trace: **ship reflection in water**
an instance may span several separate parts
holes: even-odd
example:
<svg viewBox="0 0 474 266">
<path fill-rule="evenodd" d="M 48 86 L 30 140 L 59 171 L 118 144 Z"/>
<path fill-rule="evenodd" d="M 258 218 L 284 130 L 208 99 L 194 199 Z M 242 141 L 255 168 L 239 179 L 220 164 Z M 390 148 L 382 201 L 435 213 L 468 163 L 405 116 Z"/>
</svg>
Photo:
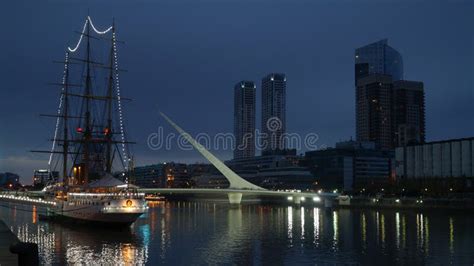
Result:
<svg viewBox="0 0 474 266">
<path fill-rule="evenodd" d="M 319 263 L 394 264 L 474 264 L 474 255 L 471 250 L 474 245 L 474 215 L 463 213 L 429 212 L 386 210 L 329 210 L 297 206 L 243 205 L 239 207 L 231 207 L 224 203 L 200 202 L 179 202 L 169 203 L 159 202 L 150 206 L 150 210 L 128 229 L 116 230 L 101 228 L 56 224 L 37 220 L 37 215 L 45 211 L 38 207 L 9 204 L 10 208 L 0 208 L 0 216 L 23 241 L 38 243 L 42 264 L 119 264 L 123 265 L 140 264 L 257 264 Z"/>
</svg>

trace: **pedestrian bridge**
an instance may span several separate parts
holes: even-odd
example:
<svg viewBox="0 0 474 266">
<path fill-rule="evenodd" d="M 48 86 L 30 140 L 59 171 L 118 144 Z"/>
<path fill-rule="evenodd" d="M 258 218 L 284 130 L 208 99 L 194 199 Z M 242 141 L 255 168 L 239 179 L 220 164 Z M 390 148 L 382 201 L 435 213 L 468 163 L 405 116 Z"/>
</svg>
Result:
<svg viewBox="0 0 474 266">
<path fill-rule="evenodd" d="M 226 188 L 222 189 L 204 188 L 140 188 L 139 192 L 150 194 L 159 194 L 165 196 L 196 196 L 205 197 L 225 196 L 226 194 L 231 204 L 240 204 L 243 197 L 263 199 L 273 199 L 277 201 L 285 200 L 292 203 L 299 204 L 306 202 L 311 202 L 317 204 L 323 204 L 326 206 L 331 206 L 333 201 L 339 195 L 334 193 L 317 193 L 309 192 L 287 191 L 259 190 L 250 190 Z"/>
<path fill-rule="evenodd" d="M 277 197 L 284 198 L 297 204 L 308 199 L 314 202 L 323 202 L 325 206 L 332 205 L 332 201 L 339 195 L 335 193 L 315 193 L 307 192 L 285 191 L 276 191 L 268 190 L 251 183 L 238 175 L 221 161 L 207 150 L 167 116 L 163 113 L 160 113 L 163 118 L 174 128 L 199 152 L 221 173 L 230 183 L 229 188 L 223 189 L 197 188 L 148 188 L 140 189 L 141 192 L 148 193 L 158 193 L 162 195 L 177 195 L 195 194 L 204 195 L 227 194 L 230 204 L 240 204 L 243 196 L 262 197 Z"/>
</svg>

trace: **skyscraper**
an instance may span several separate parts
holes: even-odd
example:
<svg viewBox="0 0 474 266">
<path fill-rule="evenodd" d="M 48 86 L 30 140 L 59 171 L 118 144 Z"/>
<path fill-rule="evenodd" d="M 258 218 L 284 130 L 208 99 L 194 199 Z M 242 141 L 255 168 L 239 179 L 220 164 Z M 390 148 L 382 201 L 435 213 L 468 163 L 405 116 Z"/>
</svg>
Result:
<svg viewBox="0 0 474 266">
<path fill-rule="evenodd" d="M 263 154 L 268 154 L 277 153 L 280 151 L 285 149 L 285 142 L 283 135 L 286 130 L 286 78 L 285 74 L 277 73 L 270 73 L 262 79 L 262 114 L 261 127 L 263 135 L 261 142 L 263 149 Z"/>
<path fill-rule="evenodd" d="M 392 80 L 402 80 L 404 75 L 403 68 L 403 60 L 401 54 L 396 50 L 388 45 L 388 39 L 384 39 L 379 41 L 359 48 L 355 50 L 355 82 L 357 85 L 357 80 L 362 77 L 372 74 L 383 74 L 392 76 Z"/>
<path fill-rule="evenodd" d="M 394 143 L 396 147 L 409 145 L 410 144 L 417 144 L 424 143 L 425 139 L 425 114 L 424 91 L 423 82 L 401 80 L 393 82 L 393 102 L 394 120 L 393 118 L 394 126 Z"/>
<path fill-rule="evenodd" d="M 236 141 L 234 152 L 234 159 L 251 157 L 255 156 L 255 123 L 256 101 L 256 87 L 253 81 L 241 81 L 236 84 L 234 88 L 234 134 Z"/>
<path fill-rule="evenodd" d="M 370 75 L 357 79 L 356 96 L 356 136 L 358 141 L 374 141 L 379 148 L 384 149 L 389 149 L 393 148 L 393 142 L 392 103 L 393 99 L 392 90 L 393 85 L 391 76 L 380 74 L 370 74 Z"/>
<path fill-rule="evenodd" d="M 356 100 L 356 135 L 358 141 L 374 141 L 381 149 L 391 149 L 399 145 L 403 145 L 409 142 L 424 142 L 424 103 L 423 84 L 419 82 L 403 81 L 403 60 L 401 54 L 396 50 L 388 45 L 388 40 L 384 39 L 377 42 L 366 45 L 355 50 L 355 68 Z"/>
</svg>

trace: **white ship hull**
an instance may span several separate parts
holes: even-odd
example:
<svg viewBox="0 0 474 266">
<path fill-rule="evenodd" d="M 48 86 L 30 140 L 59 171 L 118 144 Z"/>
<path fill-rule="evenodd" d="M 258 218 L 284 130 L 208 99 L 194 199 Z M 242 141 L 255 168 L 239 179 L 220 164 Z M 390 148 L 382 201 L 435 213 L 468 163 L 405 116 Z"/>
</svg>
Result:
<svg viewBox="0 0 474 266">
<path fill-rule="evenodd" d="M 137 199 L 120 196 L 111 196 L 102 194 L 76 193 L 71 193 L 67 201 L 60 200 L 56 200 L 57 204 L 51 209 L 53 219 L 70 220 L 80 222 L 102 223 L 109 225 L 129 225 L 135 222 L 140 216 L 146 212 L 148 208 L 146 201 L 142 198 Z"/>
</svg>

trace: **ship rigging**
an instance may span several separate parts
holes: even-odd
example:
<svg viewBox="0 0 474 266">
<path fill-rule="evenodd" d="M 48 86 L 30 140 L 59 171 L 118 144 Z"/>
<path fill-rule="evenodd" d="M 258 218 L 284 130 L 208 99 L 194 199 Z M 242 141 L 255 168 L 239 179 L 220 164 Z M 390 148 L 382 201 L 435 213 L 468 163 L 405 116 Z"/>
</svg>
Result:
<svg viewBox="0 0 474 266">
<path fill-rule="evenodd" d="M 119 69 L 115 23 L 104 31 L 98 30 L 88 15 L 85 22 L 76 45 L 67 49 L 65 56 L 62 82 L 58 84 L 61 89 L 57 114 L 44 116 L 57 118 L 50 151 L 33 151 L 50 153 L 48 164 L 52 171 L 58 164 L 62 165 L 62 182 L 51 185 L 47 189 L 49 193 L 57 202 L 52 211 L 54 217 L 69 218 L 80 220 L 110 223 L 130 224 L 147 209 L 143 194 L 137 192 L 136 187 L 130 184 L 133 174 L 129 145 L 134 143 L 126 140 L 123 113 L 123 102 L 131 100 L 121 96 L 119 75 L 123 70 Z M 98 42 L 105 42 L 105 64 L 97 58 L 101 51 Z M 119 179 L 113 177 L 114 173 L 120 173 Z M 104 86 L 99 86 L 102 80 Z"/>
</svg>

